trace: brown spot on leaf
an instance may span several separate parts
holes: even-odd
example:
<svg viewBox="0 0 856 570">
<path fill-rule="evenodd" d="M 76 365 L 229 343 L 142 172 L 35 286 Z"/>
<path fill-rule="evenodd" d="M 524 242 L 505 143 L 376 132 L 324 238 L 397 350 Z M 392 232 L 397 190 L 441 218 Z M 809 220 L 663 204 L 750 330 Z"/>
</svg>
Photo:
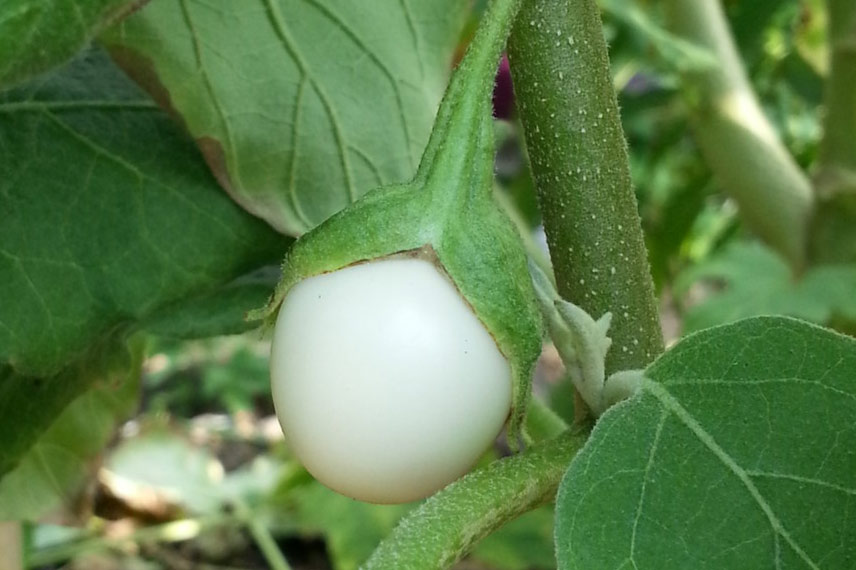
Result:
<svg viewBox="0 0 856 570">
<path fill-rule="evenodd" d="M 140 53 L 126 46 L 114 44 L 107 44 L 107 49 L 115 63 L 151 96 L 153 100 L 173 118 L 187 132 L 191 132 L 182 114 L 173 105 L 169 89 L 163 84 L 152 60 Z M 221 143 L 213 137 L 203 136 L 195 139 L 198 146 L 209 168 L 222 188 L 242 206 L 252 212 L 251 208 L 233 190 L 227 167 L 225 155 Z"/>
<path fill-rule="evenodd" d="M 106 47 L 111 57 L 118 66 L 142 88 L 151 96 L 154 101 L 182 126 L 183 130 L 188 131 L 187 125 L 183 117 L 173 106 L 170 93 L 166 86 L 162 83 L 152 60 L 132 49 L 125 46 L 107 43 Z"/>
<path fill-rule="evenodd" d="M 197 144 L 205 160 L 221 187 L 229 193 L 234 198 L 236 198 L 230 179 L 224 151 L 221 142 L 210 136 L 203 136 L 196 138 Z"/>
</svg>

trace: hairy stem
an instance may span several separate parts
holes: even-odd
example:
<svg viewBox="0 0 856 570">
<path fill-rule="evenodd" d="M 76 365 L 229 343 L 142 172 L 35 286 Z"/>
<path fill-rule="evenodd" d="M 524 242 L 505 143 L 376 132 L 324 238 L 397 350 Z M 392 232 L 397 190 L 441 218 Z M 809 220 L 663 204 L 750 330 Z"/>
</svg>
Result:
<svg viewBox="0 0 856 570">
<path fill-rule="evenodd" d="M 771 246 L 782 254 L 796 270 L 803 266 L 813 197 L 810 182 L 783 145 L 762 110 L 747 77 L 718 0 L 665 0 L 663 4 L 673 33 L 713 54 L 718 65 L 684 74 L 685 96 L 691 107 L 691 119 L 695 137 L 705 158 L 727 193 L 737 201 L 744 222 Z"/>
<path fill-rule="evenodd" d="M 614 342 L 607 356 L 606 372 L 643 368 L 663 351 L 663 342 L 635 197 L 631 184 L 626 148 L 610 74 L 606 45 L 602 34 L 600 16 L 595 0 L 526 0 L 509 41 L 509 59 L 559 293 L 597 318 L 609 310 L 613 315 L 610 335 Z"/>
<path fill-rule="evenodd" d="M 822 193 L 833 193 L 845 186 L 856 186 L 856 119 L 856 3 L 851 0 L 827 0 L 830 28 L 829 32 L 830 50 L 830 70 L 825 89 L 825 101 L 824 136 L 822 141 L 817 178 L 818 191 Z"/>
<path fill-rule="evenodd" d="M 448 567 L 467 553 L 474 544 L 515 517 L 552 500 L 563 475 L 573 457 L 586 441 L 587 432 L 566 432 L 558 437 L 541 443 L 520 454 L 495 462 L 484 468 L 473 472 L 442 490 L 406 516 L 389 537 L 384 540 L 365 565 L 364 569 L 413 570 L 434 570 Z"/>
</svg>

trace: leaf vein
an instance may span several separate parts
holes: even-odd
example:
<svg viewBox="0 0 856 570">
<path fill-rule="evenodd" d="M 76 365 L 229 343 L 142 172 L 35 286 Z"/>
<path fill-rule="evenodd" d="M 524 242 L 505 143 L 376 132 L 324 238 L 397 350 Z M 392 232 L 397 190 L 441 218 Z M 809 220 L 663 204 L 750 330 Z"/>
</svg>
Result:
<svg viewBox="0 0 856 570">
<path fill-rule="evenodd" d="M 408 151 L 408 159 L 411 169 L 415 168 L 415 158 L 411 142 L 408 123 L 404 107 L 403 99 L 399 85 L 394 75 L 386 65 L 347 24 L 328 8 L 315 0 L 307 0 L 309 4 L 317 10 L 346 35 L 360 50 L 364 52 L 387 79 L 392 87 L 401 124 Z"/>
<path fill-rule="evenodd" d="M 747 470 L 746 473 L 751 477 L 781 479 L 812 485 L 819 486 L 840 492 L 852 496 L 856 496 L 856 488 L 849 488 L 833 483 L 817 479 L 784 473 L 780 473 L 757 470 Z"/>
<path fill-rule="evenodd" d="M 129 171 L 141 181 L 150 182 L 169 192 L 185 203 L 193 210 L 214 223 L 236 238 L 240 238 L 235 229 L 199 206 L 177 189 L 153 178 L 142 171 L 135 165 L 114 154 L 91 139 L 79 132 L 52 113 L 45 111 L 45 115 L 51 119 L 54 123 L 73 138 L 87 147 L 98 155 L 106 158 Z"/>
<path fill-rule="evenodd" d="M 324 109 L 330 119 L 334 136 L 336 140 L 340 163 L 346 183 L 347 202 L 354 202 L 357 197 L 351 170 L 346 151 L 347 147 L 341 125 L 328 96 L 319 83 L 312 74 L 307 64 L 298 51 L 285 23 L 284 19 L 275 0 L 265 0 L 268 18 L 275 32 L 287 54 L 293 59 L 301 72 L 306 75 L 310 83 L 318 95 Z"/>
<path fill-rule="evenodd" d="M 685 386 L 714 385 L 726 385 L 730 387 L 741 387 L 753 388 L 759 385 L 768 384 L 796 384 L 809 385 L 827 390 L 841 396 L 856 400 L 856 394 L 848 392 L 821 382 L 817 380 L 809 380 L 804 378 L 792 377 L 783 377 L 779 378 L 752 379 L 745 381 L 732 381 L 715 378 L 688 378 L 676 381 L 669 381 L 664 384 L 666 386 Z"/>
<path fill-rule="evenodd" d="M 650 472 L 654 464 L 654 459 L 658 447 L 665 422 L 669 415 L 668 411 L 664 408 L 655 432 L 653 441 L 650 448 L 648 459 L 644 472 L 642 474 L 642 484 L 631 534 L 630 550 L 629 559 L 633 567 L 637 568 L 635 557 L 636 540 L 638 525 L 644 506 L 646 490 Z"/>
<path fill-rule="evenodd" d="M 0 113 L 28 112 L 78 110 L 88 110 L 151 111 L 159 109 L 153 101 L 142 100 L 136 101 L 85 100 L 75 101 L 42 101 L 27 100 L 0 103 Z"/>
<path fill-rule="evenodd" d="M 820 570 L 818 565 L 808 555 L 790 534 L 745 470 L 729 455 L 678 400 L 663 386 L 651 380 L 645 379 L 643 383 L 643 389 L 657 399 L 661 405 L 678 418 L 699 440 L 703 444 L 739 479 L 764 514 L 775 533 L 783 538 L 808 566 L 814 570 Z"/>
<path fill-rule="evenodd" d="M 233 151 L 237 148 L 231 124 L 219 98 L 215 92 L 212 82 L 203 62 L 202 49 L 199 36 L 194 26 L 187 0 L 181 0 L 180 4 L 183 18 L 190 33 L 193 47 L 194 57 L 205 88 L 222 124 L 230 152 L 224 152 L 224 156 L 233 156 L 233 171 L 228 174 L 233 177 L 235 185 L 239 188 L 243 187 L 240 162 L 237 153 Z"/>
<path fill-rule="evenodd" d="M 289 196 L 294 210 L 306 230 L 311 229 L 313 225 L 304 212 L 297 196 L 296 179 L 297 166 L 299 154 L 298 153 L 299 132 L 301 115 L 300 111 L 303 100 L 303 95 L 307 78 L 306 74 L 302 74 L 295 97 L 293 118 L 292 125 L 292 139 L 291 158 L 289 168 Z"/>
</svg>

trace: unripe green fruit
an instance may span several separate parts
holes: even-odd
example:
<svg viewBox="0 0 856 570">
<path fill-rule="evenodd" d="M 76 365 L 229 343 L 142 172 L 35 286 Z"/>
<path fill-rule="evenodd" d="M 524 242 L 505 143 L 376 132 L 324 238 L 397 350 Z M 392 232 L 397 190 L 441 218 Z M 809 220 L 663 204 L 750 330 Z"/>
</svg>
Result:
<svg viewBox="0 0 856 570">
<path fill-rule="evenodd" d="M 271 353 L 272 396 L 289 447 L 315 478 L 336 491 L 359 500 L 377 503 L 409 502 L 428 496 L 466 472 L 498 435 L 510 412 L 512 393 L 511 370 L 489 333 L 459 295 L 453 284 L 428 261 L 416 258 L 394 258 L 356 265 L 301 281 L 285 297 L 278 316 Z"/>
</svg>

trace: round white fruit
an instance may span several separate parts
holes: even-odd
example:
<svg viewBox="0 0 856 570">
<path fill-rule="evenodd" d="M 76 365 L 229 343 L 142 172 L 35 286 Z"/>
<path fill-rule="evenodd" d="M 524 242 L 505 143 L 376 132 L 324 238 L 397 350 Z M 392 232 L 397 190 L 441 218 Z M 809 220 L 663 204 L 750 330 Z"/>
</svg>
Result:
<svg viewBox="0 0 856 570">
<path fill-rule="evenodd" d="M 488 332 L 451 283 L 431 262 L 415 258 L 393 258 L 356 265 L 301 281 L 286 296 L 279 312 L 272 346 L 271 369 L 273 399 L 288 445 L 315 478 L 334 490 L 360 500 L 377 503 L 402 503 L 426 497 L 467 472 L 499 433 L 510 411 L 512 388 L 510 366 Z"/>
</svg>

